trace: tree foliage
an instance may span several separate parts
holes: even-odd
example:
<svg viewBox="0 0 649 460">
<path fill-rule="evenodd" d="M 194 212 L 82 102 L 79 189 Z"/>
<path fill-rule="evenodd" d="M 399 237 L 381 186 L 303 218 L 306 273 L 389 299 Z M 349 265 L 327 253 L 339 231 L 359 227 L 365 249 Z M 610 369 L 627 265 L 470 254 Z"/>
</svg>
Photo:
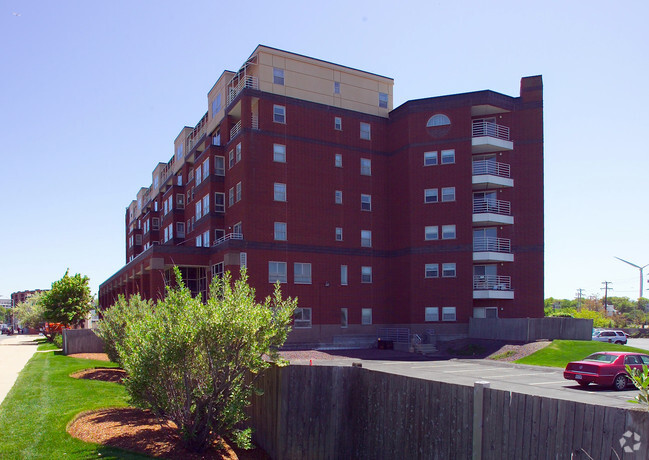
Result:
<svg viewBox="0 0 649 460">
<path fill-rule="evenodd" d="M 244 429 L 239 425 L 246 419 L 244 410 L 253 391 L 256 379 L 264 369 L 271 365 L 270 361 L 280 362 L 277 350 L 286 340 L 297 299 L 282 299 L 278 283 L 273 294 L 262 303 L 256 303 L 254 290 L 247 283 L 248 279 L 244 268 L 239 279 L 233 282 L 229 273 L 213 279 L 207 302 L 194 298 L 182 282 L 179 269 L 175 269 L 177 287 L 167 287 L 167 296 L 135 321 L 135 315 L 127 316 L 126 336 L 114 344 L 123 366 L 129 376 L 125 383 L 133 403 L 140 407 L 151 409 L 157 416 L 174 421 L 179 428 L 183 443 L 192 450 L 201 452 L 219 436 L 227 436 L 242 447 L 250 445 L 250 429 Z M 125 309 L 132 312 L 139 308 L 133 305 Z M 137 299 L 132 297 L 128 303 L 138 303 Z"/>
<path fill-rule="evenodd" d="M 69 276 L 69 269 L 60 280 L 54 282 L 50 291 L 46 292 L 42 297 L 42 301 L 45 311 L 44 317 L 47 322 L 61 323 L 67 326 L 76 324 L 85 319 L 92 307 L 93 299 L 90 292 L 88 277 L 77 274 L 73 276 Z"/>
<path fill-rule="evenodd" d="M 15 307 L 14 313 L 17 320 L 23 327 L 27 327 L 35 329 L 39 329 L 45 321 L 45 308 L 42 302 L 43 293 L 39 292 L 32 295 L 22 302 L 18 303 Z"/>
</svg>

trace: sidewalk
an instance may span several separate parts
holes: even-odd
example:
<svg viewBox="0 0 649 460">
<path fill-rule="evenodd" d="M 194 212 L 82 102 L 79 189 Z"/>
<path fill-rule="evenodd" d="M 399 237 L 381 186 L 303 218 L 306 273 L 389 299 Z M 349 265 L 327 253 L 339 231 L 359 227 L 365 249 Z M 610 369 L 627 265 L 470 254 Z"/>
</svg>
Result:
<svg viewBox="0 0 649 460">
<path fill-rule="evenodd" d="M 0 405 L 14 384 L 18 375 L 25 365 L 37 350 L 37 345 L 34 341 L 39 335 L 12 335 L 14 336 L 4 337 L 0 341 Z"/>
</svg>

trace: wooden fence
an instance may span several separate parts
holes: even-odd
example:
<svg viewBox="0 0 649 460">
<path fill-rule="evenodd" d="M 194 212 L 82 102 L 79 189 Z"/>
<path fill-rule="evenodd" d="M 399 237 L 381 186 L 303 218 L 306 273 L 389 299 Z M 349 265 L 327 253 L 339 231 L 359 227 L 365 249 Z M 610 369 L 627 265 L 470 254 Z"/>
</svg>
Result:
<svg viewBox="0 0 649 460">
<path fill-rule="evenodd" d="M 613 449 L 623 458 L 625 446 L 637 449 L 624 458 L 649 459 L 649 412 L 584 404 L 486 388 L 465 386 L 373 371 L 357 367 L 315 366 L 290 366 L 268 370 L 260 382 L 265 395 L 255 397 L 250 408 L 251 424 L 255 430 L 255 439 L 275 460 L 294 459 L 399 459 L 569 459 L 573 458 L 616 459 Z M 634 433 L 641 437 L 640 441 L 634 440 Z M 625 445 L 621 447 L 620 439 L 625 439 Z M 474 401 L 481 401 L 476 409 Z"/>
</svg>

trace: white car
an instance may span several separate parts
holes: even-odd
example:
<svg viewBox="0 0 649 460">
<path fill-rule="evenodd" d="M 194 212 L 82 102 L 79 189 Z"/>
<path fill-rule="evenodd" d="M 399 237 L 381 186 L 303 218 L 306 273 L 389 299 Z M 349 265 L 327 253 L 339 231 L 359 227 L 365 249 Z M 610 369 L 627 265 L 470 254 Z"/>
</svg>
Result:
<svg viewBox="0 0 649 460">
<path fill-rule="evenodd" d="M 595 331 L 592 336 L 592 340 L 596 341 L 620 344 L 627 344 L 627 338 L 626 334 L 622 331 L 601 330 L 599 331 Z"/>
</svg>

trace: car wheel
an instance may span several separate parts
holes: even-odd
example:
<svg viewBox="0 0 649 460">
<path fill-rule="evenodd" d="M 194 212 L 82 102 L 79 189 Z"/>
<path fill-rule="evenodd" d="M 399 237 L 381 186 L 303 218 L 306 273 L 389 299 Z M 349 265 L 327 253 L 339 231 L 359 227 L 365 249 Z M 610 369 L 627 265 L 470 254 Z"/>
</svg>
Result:
<svg viewBox="0 0 649 460">
<path fill-rule="evenodd" d="M 623 345 L 625 343 L 621 341 L 616 341 L 615 344 Z"/>
<path fill-rule="evenodd" d="M 627 382 L 627 378 L 625 375 L 619 374 L 621 375 L 616 376 L 614 380 L 613 385 L 615 390 L 620 391 L 625 389 L 628 381 Z"/>
<path fill-rule="evenodd" d="M 580 381 L 582 380 L 578 381 L 578 384 L 582 387 L 586 387 L 588 386 L 590 382 L 584 381 Z"/>
</svg>

